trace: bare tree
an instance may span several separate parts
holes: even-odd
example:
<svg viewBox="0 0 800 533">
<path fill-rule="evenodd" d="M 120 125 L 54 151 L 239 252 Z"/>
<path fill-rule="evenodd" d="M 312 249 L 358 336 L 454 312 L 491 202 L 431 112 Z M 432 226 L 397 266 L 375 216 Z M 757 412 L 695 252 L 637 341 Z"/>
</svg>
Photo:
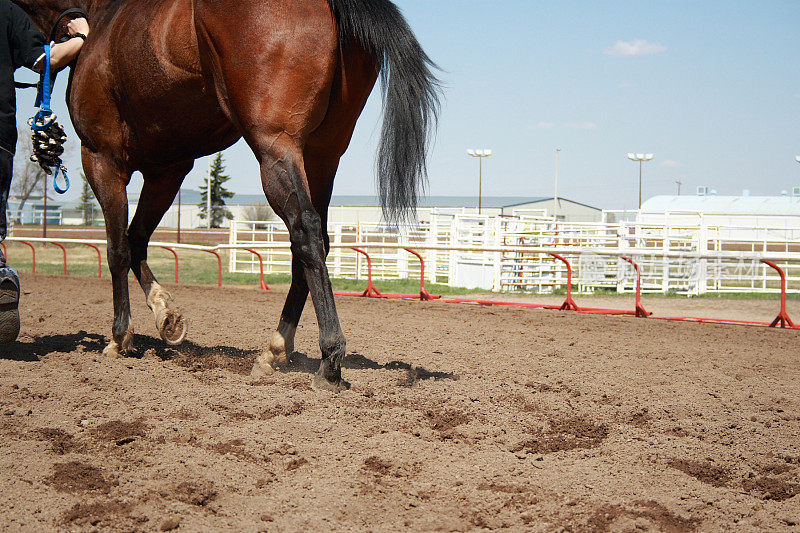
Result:
<svg viewBox="0 0 800 533">
<path fill-rule="evenodd" d="M 277 220 L 278 218 L 272 209 L 268 204 L 255 204 L 246 208 L 243 213 L 245 220 L 250 221 L 268 221 Z"/>
</svg>

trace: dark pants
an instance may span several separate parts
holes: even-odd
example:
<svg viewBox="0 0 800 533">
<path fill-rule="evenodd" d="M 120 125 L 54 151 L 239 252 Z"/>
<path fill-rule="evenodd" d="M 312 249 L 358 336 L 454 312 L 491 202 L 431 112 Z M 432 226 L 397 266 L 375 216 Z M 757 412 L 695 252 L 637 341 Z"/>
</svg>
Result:
<svg viewBox="0 0 800 533">
<path fill-rule="evenodd" d="M 7 235 L 7 219 L 6 214 L 7 208 L 7 204 L 11 183 L 13 173 L 12 169 L 13 165 L 13 154 L 8 152 L 0 145 L 0 241 L 4 240 Z"/>
</svg>

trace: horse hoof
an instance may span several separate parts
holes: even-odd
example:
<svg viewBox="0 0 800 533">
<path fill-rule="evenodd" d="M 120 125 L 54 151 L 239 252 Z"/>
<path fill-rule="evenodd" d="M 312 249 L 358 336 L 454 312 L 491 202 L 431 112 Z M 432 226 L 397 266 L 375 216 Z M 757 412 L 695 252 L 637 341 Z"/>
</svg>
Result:
<svg viewBox="0 0 800 533">
<path fill-rule="evenodd" d="M 182 315 L 171 310 L 167 309 L 164 314 L 160 329 L 161 338 L 170 346 L 176 346 L 181 344 L 186 338 L 188 331 L 188 326 Z"/>
<path fill-rule="evenodd" d="M 334 381 L 330 381 L 321 375 L 316 373 L 312 383 L 312 389 L 319 391 L 327 391 L 337 393 L 350 389 L 351 385 L 346 381 L 340 378 Z"/>
<path fill-rule="evenodd" d="M 116 342 L 112 340 L 102 351 L 102 355 L 109 358 L 117 358 L 122 357 L 123 354 L 120 351 L 119 346 Z"/>
<path fill-rule="evenodd" d="M 272 335 L 268 351 L 261 356 L 274 368 L 288 365 L 288 356 L 294 351 L 293 340 L 288 342 L 280 332 L 276 331 Z M 291 338 L 293 339 L 293 333 Z"/>
<path fill-rule="evenodd" d="M 259 379 L 263 377 L 268 376 L 275 372 L 275 368 L 272 364 L 272 354 L 267 352 L 266 352 L 256 357 L 250 376 L 255 379 Z"/>
<path fill-rule="evenodd" d="M 121 344 L 112 339 L 103 351 L 102 355 L 112 358 L 117 358 L 127 356 L 133 352 L 133 346 L 134 332 L 132 328 L 129 328 L 124 334 L 121 340 Z"/>
</svg>

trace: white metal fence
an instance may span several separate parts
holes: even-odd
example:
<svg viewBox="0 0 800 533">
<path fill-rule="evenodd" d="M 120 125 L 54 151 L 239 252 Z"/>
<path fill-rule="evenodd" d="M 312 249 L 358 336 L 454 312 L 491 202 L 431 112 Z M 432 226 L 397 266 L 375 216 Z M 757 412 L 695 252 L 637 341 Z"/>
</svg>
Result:
<svg viewBox="0 0 800 533">
<path fill-rule="evenodd" d="M 329 225 L 332 248 L 327 262 L 332 277 L 366 279 L 367 263 L 363 256 L 347 248 L 346 244 L 363 245 L 371 256 L 374 280 L 419 277 L 420 262 L 401 247 L 418 248 L 425 261 L 426 280 L 465 288 L 480 287 L 497 291 L 550 292 L 566 287 L 567 265 L 537 248 L 560 249 L 572 265 L 574 283 L 581 292 L 604 290 L 632 291 L 636 282 L 633 267 L 618 256 L 629 256 L 640 265 L 642 276 L 642 287 L 645 292 L 700 294 L 708 292 L 778 292 L 781 282 L 775 271 L 758 259 L 780 255 L 779 265 L 786 271 L 789 292 L 800 292 L 800 228 L 759 228 L 732 226 L 645 224 L 634 222 L 567 223 L 542 216 L 502 216 L 496 217 L 434 213 L 428 223 L 398 227 L 379 225 Z M 259 222 L 235 220 L 230 226 L 229 244 L 255 248 L 266 246 L 263 253 L 265 273 L 290 273 L 291 256 L 288 250 L 269 246 L 289 242 L 288 232 L 281 222 Z M 259 260 L 249 252 L 237 248 L 231 251 L 229 268 L 233 272 L 258 272 Z M 437 246 L 460 249 L 432 249 Z"/>
</svg>

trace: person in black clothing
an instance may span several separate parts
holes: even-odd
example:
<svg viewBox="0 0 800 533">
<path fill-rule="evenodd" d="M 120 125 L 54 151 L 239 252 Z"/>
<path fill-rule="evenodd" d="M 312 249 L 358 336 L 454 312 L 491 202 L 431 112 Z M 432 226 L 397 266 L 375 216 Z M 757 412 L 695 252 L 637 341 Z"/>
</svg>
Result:
<svg viewBox="0 0 800 533">
<path fill-rule="evenodd" d="M 13 74 L 18 67 L 40 70 L 45 56 L 44 47 L 46 39 L 20 7 L 7 0 L 0 0 L 0 242 L 7 236 L 7 202 L 13 175 L 13 159 L 17 140 L 16 117 L 16 101 Z M 7 264 L 0 246 L 0 349 L 7 343 L 15 340 L 19 332 L 19 315 L 18 306 L 20 290 L 18 273 Z M 53 71 L 62 68 L 76 58 L 89 32 L 89 27 L 85 18 L 71 20 L 67 26 L 71 39 L 52 46 L 50 62 Z"/>
</svg>

